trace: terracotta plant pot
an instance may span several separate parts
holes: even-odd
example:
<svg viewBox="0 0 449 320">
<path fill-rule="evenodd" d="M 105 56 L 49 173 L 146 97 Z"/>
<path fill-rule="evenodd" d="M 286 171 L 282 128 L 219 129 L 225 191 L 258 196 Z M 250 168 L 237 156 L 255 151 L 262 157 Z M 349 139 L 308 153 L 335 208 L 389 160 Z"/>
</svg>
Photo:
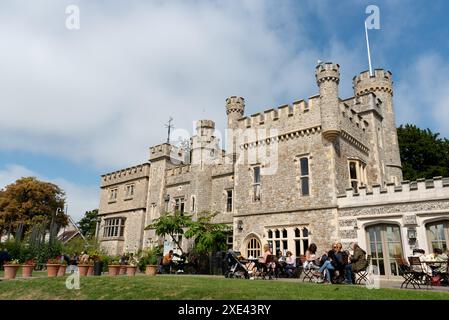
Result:
<svg viewBox="0 0 449 320">
<path fill-rule="evenodd" d="M 28 278 L 32 276 L 32 272 L 34 269 L 35 265 L 22 265 L 22 277 L 24 278 Z"/>
<path fill-rule="evenodd" d="M 4 267 L 4 279 L 13 279 L 16 277 L 18 269 L 19 269 L 20 265 L 14 264 L 9 264 L 11 265 L 5 264 Z"/>
<path fill-rule="evenodd" d="M 82 276 L 87 276 L 89 267 L 89 265 L 78 265 L 79 275 Z"/>
<path fill-rule="evenodd" d="M 92 276 L 94 273 L 94 269 L 93 265 L 89 265 L 88 267 L 88 270 L 87 274 L 88 276 Z"/>
<path fill-rule="evenodd" d="M 152 276 L 156 276 L 157 272 L 157 265 L 147 265 L 146 267 L 145 274 L 148 275 Z"/>
<path fill-rule="evenodd" d="M 67 266 L 65 265 L 61 265 L 59 268 L 57 276 L 64 276 L 66 272 Z"/>
<path fill-rule="evenodd" d="M 121 266 L 119 273 L 119 275 L 125 275 L 126 273 L 126 271 L 127 267 L 125 266 Z"/>
<path fill-rule="evenodd" d="M 127 276 L 135 276 L 137 270 L 137 266 L 127 266 L 126 268 L 126 272 Z"/>
<path fill-rule="evenodd" d="M 113 276 L 117 276 L 119 274 L 121 267 L 121 265 L 109 265 L 108 268 L 109 272 L 108 270 L 108 275 Z"/>
<path fill-rule="evenodd" d="M 61 264 L 46 264 L 47 269 L 47 273 L 48 277 L 56 277 L 58 273 L 60 265 Z"/>
</svg>

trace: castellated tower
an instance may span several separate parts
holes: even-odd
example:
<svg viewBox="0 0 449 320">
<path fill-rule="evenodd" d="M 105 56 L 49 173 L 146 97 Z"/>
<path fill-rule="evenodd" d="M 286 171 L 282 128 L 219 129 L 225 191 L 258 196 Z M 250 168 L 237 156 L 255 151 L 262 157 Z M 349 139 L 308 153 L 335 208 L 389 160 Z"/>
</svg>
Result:
<svg viewBox="0 0 449 320">
<path fill-rule="evenodd" d="M 316 79 L 320 94 L 320 105 L 322 132 L 324 138 L 330 141 L 334 141 L 340 134 L 339 120 L 339 100 L 338 87 L 340 78 L 339 65 L 331 63 L 325 63 L 323 64 L 319 64 L 316 68 Z"/>
<path fill-rule="evenodd" d="M 353 78 L 354 93 L 357 98 L 368 93 L 374 93 L 381 102 L 382 123 L 379 141 L 384 152 L 384 169 L 387 182 L 399 183 L 402 179 L 402 171 L 398 141 L 393 104 L 393 88 L 392 75 L 390 71 L 386 71 L 382 69 L 376 69 L 372 77 L 368 70 Z"/>
<path fill-rule="evenodd" d="M 191 165 L 198 165 L 202 168 L 205 165 L 212 164 L 219 155 L 218 140 L 214 135 L 215 127 L 215 123 L 211 120 L 198 120 L 196 127 L 196 135 L 192 137 L 192 154 Z"/>
<path fill-rule="evenodd" d="M 227 123 L 227 128 L 232 129 L 237 129 L 238 127 L 238 120 L 243 117 L 244 113 L 245 103 L 244 98 L 240 97 L 233 96 L 226 99 L 226 103 Z"/>
</svg>

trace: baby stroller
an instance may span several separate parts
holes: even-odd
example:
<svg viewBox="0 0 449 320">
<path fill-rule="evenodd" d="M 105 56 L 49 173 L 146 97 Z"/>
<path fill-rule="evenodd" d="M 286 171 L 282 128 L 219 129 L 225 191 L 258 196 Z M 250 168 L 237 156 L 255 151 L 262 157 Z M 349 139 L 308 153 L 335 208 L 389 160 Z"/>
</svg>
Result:
<svg viewBox="0 0 449 320">
<path fill-rule="evenodd" d="M 224 275 L 227 278 L 234 278 L 249 279 L 249 275 L 248 270 L 242 261 L 239 260 L 237 255 L 235 251 L 229 250 L 227 254 L 225 259 L 226 259 L 228 266 L 228 267 Z"/>
</svg>

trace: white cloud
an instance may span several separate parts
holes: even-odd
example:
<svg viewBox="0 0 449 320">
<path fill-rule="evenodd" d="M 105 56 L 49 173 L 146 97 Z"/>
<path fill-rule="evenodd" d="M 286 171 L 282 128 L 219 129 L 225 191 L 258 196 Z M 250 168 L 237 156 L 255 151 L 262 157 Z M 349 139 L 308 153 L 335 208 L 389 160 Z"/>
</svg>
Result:
<svg viewBox="0 0 449 320">
<path fill-rule="evenodd" d="M 220 129 L 225 123 L 224 100 L 230 95 L 241 95 L 247 99 L 247 114 L 311 96 L 317 92 L 314 76 L 314 67 L 317 59 L 333 60 L 340 63 L 343 71 L 342 96 L 351 94 L 351 79 L 360 60 L 351 48 L 346 48 L 335 40 L 330 40 L 325 54 L 312 48 L 313 39 L 305 35 L 298 23 L 306 11 L 292 12 L 289 2 L 244 1 L 202 2 L 195 1 L 141 2 L 102 5 L 88 1 L 79 1 L 82 27 L 78 32 L 65 29 L 65 1 L 41 1 L 32 3 L 19 1 L 13 5 L 0 5 L 0 90 L 0 149 L 23 150 L 58 156 L 100 167 L 118 167 L 146 161 L 148 146 L 165 141 L 165 130 L 163 126 L 169 115 L 175 116 L 175 126 L 191 130 L 191 121 L 202 118 L 214 119 Z"/>
<path fill-rule="evenodd" d="M 69 214 L 76 222 L 83 216 L 86 211 L 98 208 L 99 200 L 99 188 L 96 186 L 85 186 L 72 183 L 62 178 L 49 179 L 25 167 L 14 164 L 6 165 L 3 170 L 0 170 L 0 189 L 1 189 L 14 182 L 18 179 L 24 177 L 32 176 L 44 181 L 48 181 L 54 183 L 60 187 L 65 191 Z"/>
</svg>

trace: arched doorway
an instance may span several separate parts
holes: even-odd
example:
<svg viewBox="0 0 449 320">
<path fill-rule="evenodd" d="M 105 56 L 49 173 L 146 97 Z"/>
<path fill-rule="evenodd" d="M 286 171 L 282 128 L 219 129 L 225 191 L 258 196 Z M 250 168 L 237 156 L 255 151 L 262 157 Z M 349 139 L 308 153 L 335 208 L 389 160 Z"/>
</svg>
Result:
<svg viewBox="0 0 449 320">
<path fill-rule="evenodd" d="M 426 228 L 428 241 L 429 245 L 429 251 L 432 252 L 436 247 L 444 251 L 442 252 L 447 252 L 449 245 L 449 221 L 448 220 L 444 221 L 438 221 L 426 224 Z"/>
<path fill-rule="evenodd" d="M 257 237 L 253 236 L 247 240 L 246 251 L 246 256 L 247 258 L 251 257 L 256 258 L 260 256 L 261 256 L 262 252 L 261 247 L 261 243 L 259 239 Z"/>
<path fill-rule="evenodd" d="M 366 227 L 367 238 L 368 242 L 368 252 L 372 257 L 372 264 L 377 267 L 380 275 L 399 275 L 399 269 L 397 265 L 395 257 L 398 256 L 403 256 L 403 252 L 400 228 L 397 224 L 377 224 L 375 225 L 371 225 Z"/>
</svg>

